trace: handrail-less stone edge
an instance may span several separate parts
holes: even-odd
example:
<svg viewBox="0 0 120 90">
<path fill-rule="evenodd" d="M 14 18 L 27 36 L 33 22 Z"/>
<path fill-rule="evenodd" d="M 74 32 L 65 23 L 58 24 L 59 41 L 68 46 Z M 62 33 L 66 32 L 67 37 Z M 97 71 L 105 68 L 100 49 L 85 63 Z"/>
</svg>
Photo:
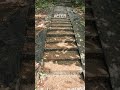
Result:
<svg viewBox="0 0 120 90">
<path fill-rule="evenodd" d="M 85 77 L 85 27 L 82 25 L 81 25 L 79 21 L 80 21 L 80 16 L 74 13 L 72 8 L 68 7 L 67 6 L 67 11 L 70 18 L 71 22 L 73 26 L 73 28 L 75 35 L 76 40 L 79 52 L 81 59 L 81 64 L 82 64 L 84 79 Z"/>
<path fill-rule="evenodd" d="M 36 36 L 35 37 L 35 44 L 39 45 L 37 46 L 39 47 L 35 47 L 35 60 L 37 63 L 41 63 L 43 55 L 44 55 L 44 49 L 45 45 L 46 35 L 47 31 L 49 28 L 50 23 L 49 23 L 46 29 L 41 31 L 42 32 L 38 32 L 40 33 Z M 54 7 L 52 7 L 50 11 L 51 11 L 45 19 L 46 21 L 50 22 L 51 20 L 51 15 L 52 17 Z"/>
</svg>

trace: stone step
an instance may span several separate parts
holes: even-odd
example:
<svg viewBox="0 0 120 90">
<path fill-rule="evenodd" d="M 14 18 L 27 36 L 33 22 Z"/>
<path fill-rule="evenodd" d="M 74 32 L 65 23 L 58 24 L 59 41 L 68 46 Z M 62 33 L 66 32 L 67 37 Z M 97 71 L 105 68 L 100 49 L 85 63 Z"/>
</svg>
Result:
<svg viewBox="0 0 120 90">
<path fill-rule="evenodd" d="M 57 18 L 55 19 L 51 19 L 51 22 L 70 22 L 70 19 L 63 19 L 59 18 L 61 19 Z"/>
<path fill-rule="evenodd" d="M 59 65 L 71 65 L 75 64 L 75 66 L 81 66 L 80 60 L 76 61 L 64 61 L 66 60 L 62 61 L 54 61 L 50 60 L 52 61 L 44 61 L 45 63 L 48 62 L 52 62 Z"/>
<path fill-rule="evenodd" d="M 62 29 L 60 30 L 67 30 L 65 29 L 69 30 L 73 30 L 73 28 L 71 27 L 51 27 L 48 29 L 58 30 Z"/>
<path fill-rule="evenodd" d="M 51 20 L 59 20 L 57 21 L 68 20 L 69 21 L 71 19 L 66 16 L 66 18 L 62 18 L 56 17 L 52 17 Z"/>
<path fill-rule="evenodd" d="M 62 50 L 60 51 L 65 50 L 77 50 L 77 48 L 76 43 L 70 43 L 60 42 L 58 43 L 51 43 L 47 44 L 46 42 L 45 46 L 45 50 L 46 50 L 49 51 L 47 50 L 51 51 Z"/>
<path fill-rule="evenodd" d="M 49 29 L 48 32 L 51 31 L 63 31 L 74 32 L 74 30 L 72 29 Z"/>
<path fill-rule="evenodd" d="M 69 36 L 75 36 L 74 32 L 73 34 L 47 34 L 47 37 L 56 37 Z"/>
<path fill-rule="evenodd" d="M 72 27 L 72 25 L 71 24 L 67 24 L 63 23 L 64 24 L 60 23 L 56 23 L 55 25 L 55 23 L 50 25 L 53 27 L 55 26 L 56 27 Z"/>
<path fill-rule="evenodd" d="M 60 37 L 47 37 L 46 42 L 49 43 L 54 42 L 52 43 L 57 42 L 75 42 L 75 37 L 73 36 L 64 36 Z"/>
<path fill-rule="evenodd" d="M 50 30 L 47 32 L 47 36 L 51 37 L 56 36 L 56 37 L 67 36 L 74 36 L 76 34 L 72 31 L 74 30 L 68 30 L 68 31 L 63 29 L 61 30 L 54 30 L 56 29 L 52 30 L 54 29 Z"/>
<path fill-rule="evenodd" d="M 85 71 L 86 75 L 84 75 L 88 78 L 93 78 L 100 77 L 104 77 L 108 78 L 109 76 L 107 69 L 105 66 L 105 65 L 102 59 L 86 59 L 86 63 L 87 62 L 85 67 Z"/>
<path fill-rule="evenodd" d="M 56 61 L 67 61 L 65 60 L 72 61 L 76 61 L 77 59 L 77 62 L 80 58 L 78 51 L 70 51 L 65 50 L 61 51 L 45 51 L 44 54 L 44 58 L 43 56 L 44 61 L 51 61 L 49 60 Z"/>
<path fill-rule="evenodd" d="M 56 90 L 67 90 L 68 89 L 69 90 L 70 88 L 77 87 L 78 89 L 76 90 L 84 90 L 85 88 L 85 84 L 83 80 L 82 80 L 80 75 L 53 75 L 49 74 L 51 75 L 48 74 L 44 81 L 46 83 L 42 84 L 44 85 L 43 88 L 46 87 L 49 89 L 50 89 L 52 85 L 52 89 L 53 88 Z"/>
<path fill-rule="evenodd" d="M 71 24 L 71 22 L 69 21 L 59 22 L 61 21 L 54 21 L 56 22 L 51 22 L 51 24 Z"/>
<path fill-rule="evenodd" d="M 63 75 L 76 74 L 81 74 L 82 73 L 82 69 L 80 63 L 77 61 L 72 62 L 74 61 L 67 62 L 65 61 L 58 61 L 54 62 L 50 61 L 48 62 L 44 62 L 44 70 L 46 73 L 56 75 L 54 74 L 59 75 L 59 74 Z"/>
<path fill-rule="evenodd" d="M 51 30 L 53 31 L 49 30 L 48 30 L 47 34 L 74 34 L 74 31 L 70 30 L 69 31 L 65 30 L 53 30 L 55 31 Z"/>
</svg>

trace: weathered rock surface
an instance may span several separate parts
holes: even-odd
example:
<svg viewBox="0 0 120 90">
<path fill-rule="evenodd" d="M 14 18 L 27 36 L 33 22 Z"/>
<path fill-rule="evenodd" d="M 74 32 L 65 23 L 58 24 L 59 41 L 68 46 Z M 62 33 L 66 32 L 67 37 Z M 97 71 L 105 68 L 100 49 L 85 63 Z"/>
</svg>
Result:
<svg viewBox="0 0 120 90">
<path fill-rule="evenodd" d="M 103 49 L 104 49 L 105 56 L 106 58 L 106 62 L 109 69 L 111 80 L 111 82 L 113 90 L 120 90 L 120 82 L 119 84 L 120 76 L 120 59 L 119 61 L 120 57 L 120 39 L 119 41 L 120 37 L 119 30 L 120 26 L 119 17 L 120 19 L 119 11 L 120 7 L 119 6 L 120 1 L 118 0 L 114 1 L 108 0 L 94 0 L 93 3 L 92 3 L 95 9 L 94 8 L 95 14 L 95 15 L 97 18 L 97 24 L 101 41 Z"/>
</svg>

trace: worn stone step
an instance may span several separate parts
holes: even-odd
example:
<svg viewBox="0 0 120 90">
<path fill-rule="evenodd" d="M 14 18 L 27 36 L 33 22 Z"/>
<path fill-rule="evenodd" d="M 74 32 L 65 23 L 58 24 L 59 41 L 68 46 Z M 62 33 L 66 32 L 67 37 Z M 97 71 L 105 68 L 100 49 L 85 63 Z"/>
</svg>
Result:
<svg viewBox="0 0 120 90">
<path fill-rule="evenodd" d="M 50 31 L 63 31 L 74 32 L 74 30 L 72 29 L 48 29 L 48 33 Z"/>
<path fill-rule="evenodd" d="M 70 30 L 69 31 L 63 30 L 53 30 L 55 31 L 51 30 L 53 31 L 48 30 L 47 34 L 74 34 L 74 31 Z"/>
<path fill-rule="evenodd" d="M 47 34 L 47 37 L 56 37 L 69 36 L 75 36 L 74 32 L 73 34 Z"/>
<path fill-rule="evenodd" d="M 48 62 L 52 62 L 59 65 L 71 65 L 75 64 L 75 66 L 81 66 L 80 60 L 76 61 L 64 61 L 66 60 L 62 61 L 54 61 L 50 60 L 52 61 L 44 61 L 45 63 Z"/>
<path fill-rule="evenodd" d="M 52 85 L 52 88 L 55 88 L 51 90 L 53 90 L 56 89 L 54 90 L 65 90 L 75 87 L 79 88 L 76 90 L 84 90 L 85 88 L 85 82 L 82 80 L 80 75 L 47 75 L 47 76 L 44 81 L 45 82 L 43 88 L 46 87 L 49 89 L 51 89 L 51 87 Z"/>
<path fill-rule="evenodd" d="M 73 36 L 64 36 L 60 37 L 47 37 L 46 41 L 47 43 L 56 42 L 75 42 L 75 37 Z"/>
<path fill-rule="evenodd" d="M 63 18 L 61 18 L 51 17 L 51 20 L 70 20 L 70 18 L 69 17 Z M 54 15 L 55 15 L 55 14 L 54 13 Z M 66 16 L 67 16 L 67 15 L 66 14 Z"/>
<path fill-rule="evenodd" d="M 51 20 L 58 20 L 59 21 L 64 20 L 68 20 L 69 21 L 71 19 L 66 16 L 66 18 L 62 18 L 52 17 Z"/>
<path fill-rule="evenodd" d="M 69 30 L 73 30 L 73 28 L 71 27 L 51 27 L 48 29 L 58 30 L 62 29 L 60 30 L 67 30 L 65 29 Z"/>
<path fill-rule="evenodd" d="M 77 62 L 80 58 L 78 51 L 70 51 L 64 50 L 62 51 L 45 51 L 44 54 L 44 58 L 43 56 L 44 61 L 51 61 L 49 60 L 56 61 L 65 61 L 63 60 L 73 61 L 71 60 L 76 61 L 77 59 Z"/>
<path fill-rule="evenodd" d="M 47 44 L 46 42 L 45 46 L 45 50 L 48 50 L 46 51 L 51 50 L 53 51 L 58 50 L 77 50 L 77 48 L 76 43 L 70 43 L 60 42 L 58 43 L 51 43 Z"/>
<path fill-rule="evenodd" d="M 70 19 L 60 19 L 56 18 L 58 19 L 51 19 L 51 22 L 70 22 Z"/>
<path fill-rule="evenodd" d="M 56 23 L 55 25 L 55 23 L 50 25 L 53 27 L 55 26 L 56 27 L 72 27 L 72 25 L 71 24 L 67 24 L 63 23 L 64 24 L 60 23 Z"/>
<path fill-rule="evenodd" d="M 59 22 L 61 21 L 54 21 L 56 22 L 51 22 L 51 24 L 71 24 L 71 22 L 69 21 Z"/>
<path fill-rule="evenodd" d="M 105 64 L 102 59 L 86 59 L 86 63 L 85 70 L 86 75 L 84 75 L 88 78 L 92 78 L 101 77 L 107 77 L 105 78 L 109 77 L 109 74 L 105 65 Z"/>
<path fill-rule="evenodd" d="M 77 61 L 72 62 L 74 61 L 67 62 L 65 61 L 55 61 L 57 62 L 47 61 L 49 62 L 44 62 L 44 71 L 47 73 L 55 75 L 55 74 L 59 75 L 60 73 L 62 75 L 67 74 L 65 75 L 69 74 L 67 75 L 72 74 L 78 74 L 82 73 L 82 68 L 79 62 Z M 54 68 L 55 67 L 57 68 Z"/>
<path fill-rule="evenodd" d="M 52 37 L 55 36 L 59 37 L 64 36 L 74 36 L 76 34 L 71 30 L 72 31 L 68 30 L 70 31 L 62 30 L 51 30 L 47 32 L 47 36 L 51 37 L 50 36 Z"/>
</svg>

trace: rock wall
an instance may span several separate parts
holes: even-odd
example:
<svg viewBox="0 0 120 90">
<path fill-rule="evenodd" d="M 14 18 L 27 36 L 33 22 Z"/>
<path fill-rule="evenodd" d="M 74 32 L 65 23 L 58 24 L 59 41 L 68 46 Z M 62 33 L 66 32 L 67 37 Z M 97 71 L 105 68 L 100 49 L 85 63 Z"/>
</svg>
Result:
<svg viewBox="0 0 120 90">
<path fill-rule="evenodd" d="M 25 36 L 26 20 L 27 8 L 23 7 L 25 8 L 14 8 L 13 10 L 13 8 L 9 10 L 9 13 L 5 8 L 4 11 L 4 15 L 6 15 L 2 17 L 6 19 L 3 21 L 1 21 L 0 26 L 0 43 L 1 41 L 0 48 L 0 83 L 3 83 L 8 85 L 9 83 L 14 81 L 18 76 L 20 69 L 21 57 L 22 57 L 21 55 L 22 51 L 21 51 L 23 47 L 25 39 L 24 36 Z"/>
<path fill-rule="evenodd" d="M 93 0 L 94 11 L 95 15 L 97 18 L 97 26 L 98 28 L 101 41 L 104 52 L 105 53 L 106 63 L 108 67 L 110 75 L 112 87 L 113 87 L 113 90 L 120 90 L 120 82 L 119 84 L 120 78 L 120 59 L 119 61 L 120 57 L 120 45 L 119 41 L 120 43 L 119 37 L 120 39 L 119 28 L 120 28 L 119 21 L 118 21 L 120 17 L 119 12 L 119 5 L 120 1 L 118 0 Z"/>
</svg>

